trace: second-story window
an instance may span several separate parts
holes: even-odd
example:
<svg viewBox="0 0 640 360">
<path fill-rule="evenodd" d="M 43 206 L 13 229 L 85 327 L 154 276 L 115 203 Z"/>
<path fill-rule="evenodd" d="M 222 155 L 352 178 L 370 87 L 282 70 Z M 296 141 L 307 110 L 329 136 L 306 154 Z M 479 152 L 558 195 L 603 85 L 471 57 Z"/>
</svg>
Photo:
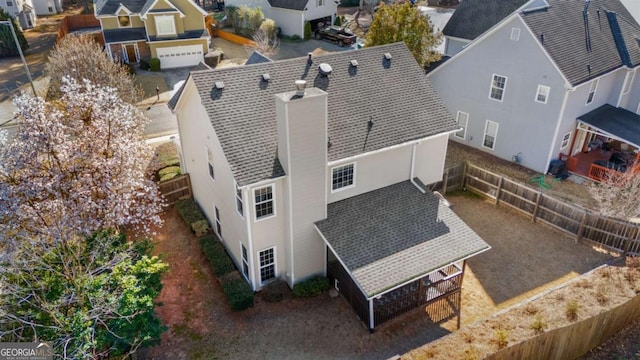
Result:
<svg viewBox="0 0 640 360">
<path fill-rule="evenodd" d="M 255 216 L 257 220 L 268 217 L 274 214 L 274 206 L 273 189 L 273 185 L 269 185 L 261 188 L 254 189 L 255 209 Z"/>
<path fill-rule="evenodd" d="M 121 27 L 130 27 L 131 25 L 130 17 L 127 15 L 121 15 L 123 16 L 118 16 L 118 20 L 120 28 Z"/>
<path fill-rule="evenodd" d="M 538 85 L 536 97 L 536 102 L 545 103 L 546 103 L 550 92 L 550 86 Z"/>
<path fill-rule="evenodd" d="M 457 138 L 464 139 L 466 138 L 466 131 L 468 124 L 469 114 L 465 112 L 459 111 L 457 113 L 457 123 L 462 129 L 454 134 Z"/>
<path fill-rule="evenodd" d="M 588 96 L 586 103 L 586 105 L 587 105 L 594 101 L 593 100 L 597 89 L 598 83 L 598 79 L 594 79 L 590 84 L 590 86 Z"/>
<path fill-rule="evenodd" d="M 6 3 L 7 7 L 11 7 L 13 6 L 13 2 L 11 1 L 6 1 Z"/>
<path fill-rule="evenodd" d="M 235 187 L 236 205 L 238 213 L 242 216 L 243 216 L 243 208 L 244 208 L 242 191 L 238 186 L 236 183 Z"/>
<path fill-rule="evenodd" d="M 507 77 L 495 74 L 494 73 L 492 80 L 490 92 L 490 98 L 495 100 L 502 101 L 506 87 Z"/>
<path fill-rule="evenodd" d="M 206 148 L 207 154 L 208 172 L 211 179 L 215 180 L 214 171 L 213 151 L 207 146 Z"/>
<path fill-rule="evenodd" d="M 176 33 L 174 19 L 174 15 L 165 15 L 163 16 L 155 16 L 155 21 L 156 25 L 157 35 L 161 36 L 166 35 L 175 35 Z"/>
<path fill-rule="evenodd" d="M 320 7 L 324 5 L 324 0 L 316 0 L 317 2 L 317 7 Z"/>
<path fill-rule="evenodd" d="M 355 163 L 349 164 L 332 168 L 332 191 L 344 189 L 354 186 L 355 171 Z"/>
</svg>

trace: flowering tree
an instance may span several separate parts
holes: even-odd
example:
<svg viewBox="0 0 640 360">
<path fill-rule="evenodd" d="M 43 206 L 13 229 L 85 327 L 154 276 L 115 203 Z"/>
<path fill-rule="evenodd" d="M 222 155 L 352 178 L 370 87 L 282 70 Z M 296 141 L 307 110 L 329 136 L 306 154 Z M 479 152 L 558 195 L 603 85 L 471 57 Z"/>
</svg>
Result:
<svg viewBox="0 0 640 360">
<path fill-rule="evenodd" d="M 159 225 L 162 202 L 157 187 L 145 170 L 152 156 L 151 148 L 144 142 L 143 129 L 149 120 L 132 105 L 120 100 L 115 88 L 95 86 L 88 80 L 81 83 L 67 77 L 61 89 L 62 98 L 48 103 L 24 93 L 15 99 L 16 113 L 19 128 L 14 140 L 0 146 L 0 233 L 7 239 L 15 239 L 19 236 L 57 241 L 89 236 L 97 230 L 130 226 L 148 233 L 151 225 Z"/>
<path fill-rule="evenodd" d="M 4 341 L 20 342 L 43 341 L 51 343 L 56 358 L 67 359 L 105 359 L 132 353 L 138 348 L 158 343 L 160 334 L 166 330 L 155 313 L 153 300 L 158 296 L 162 287 L 160 279 L 167 266 L 158 257 L 150 256 L 149 242 L 128 243 L 124 236 L 110 231 L 102 231 L 86 239 L 76 239 L 64 242 L 20 242 L 14 252 L 4 252 L 0 262 L 0 338 Z"/>
<path fill-rule="evenodd" d="M 129 74 L 124 66 L 110 59 L 107 53 L 103 51 L 102 46 L 97 43 L 90 36 L 66 36 L 50 53 L 46 67 L 46 71 L 50 78 L 50 85 L 47 95 L 48 99 L 56 99 L 62 96 L 61 88 L 64 77 L 71 77 L 80 83 L 86 78 L 96 85 L 114 87 L 122 100 L 132 104 L 139 102 L 143 97 L 143 92 L 141 88 L 135 85 L 133 76 Z"/>
</svg>

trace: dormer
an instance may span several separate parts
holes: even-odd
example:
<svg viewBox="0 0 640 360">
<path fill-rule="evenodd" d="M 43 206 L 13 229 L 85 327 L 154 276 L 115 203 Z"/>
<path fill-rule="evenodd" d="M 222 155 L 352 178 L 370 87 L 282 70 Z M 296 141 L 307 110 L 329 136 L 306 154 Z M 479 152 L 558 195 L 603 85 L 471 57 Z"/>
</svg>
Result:
<svg viewBox="0 0 640 360">
<path fill-rule="evenodd" d="M 132 12 L 123 4 L 121 4 L 118 8 L 115 13 L 117 17 L 118 22 L 118 26 L 121 28 L 128 28 L 132 27 L 132 23 L 131 16 Z"/>
</svg>

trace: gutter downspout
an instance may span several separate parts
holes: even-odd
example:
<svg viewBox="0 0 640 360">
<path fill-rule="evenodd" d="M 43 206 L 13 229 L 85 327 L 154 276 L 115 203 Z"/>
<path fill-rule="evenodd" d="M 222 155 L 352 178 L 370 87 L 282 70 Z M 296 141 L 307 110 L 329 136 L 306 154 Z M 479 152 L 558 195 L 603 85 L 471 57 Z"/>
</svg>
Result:
<svg viewBox="0 0 640 360">
<path fill-rule="evenodd" d="M 416 151 L 416 147 L 421 143 L 414 143 L 412 149 L 411 163 L 410 174 L 410 180 L 413 185 L 422 193 L 424 194 L 427 192 L 419 186 L 414 180 L 415 157 Z"/>
<path fill-rule="evenodd" d="M 250 281 L 252 286 L 252 290 L 256 292 L 256 279 L 254 265 L 254 261 L 253 244 L 252 235 L 251 218 L 252 220 L 251 208 L 254 206 L 246 206 L 245 216 L 247 233 L 250 268 L 251 269 L 250 276 Z M 249 190 L 244 188 L 243 193 L 244 199 L 248 199 L 246 203 L 249 203 L 249 198 L 248 196 Z M 253 205 L 252 203 L 248 205 Z"/>
<path fill-rule="evenodd" d="M 565 92 L 559 115 L 556 123 L 556 127 L 554 133 L 553 139 L 550 145 L 548 156 L 547 160 L 545 164 L 545 172 L 546 174 L 546 169 L 549 165 L 554 154 L 555 148 L 557 142 L 561 124 L 563 119 L 567 101 L 569 96 L 569 92 L 573 92 L 573 88 L 565 88 Z M 569 156 L 571 156 L 572 149 L 569 149 Z M 574 132 L 573 136 L 577 135 Z"/>
</svg>

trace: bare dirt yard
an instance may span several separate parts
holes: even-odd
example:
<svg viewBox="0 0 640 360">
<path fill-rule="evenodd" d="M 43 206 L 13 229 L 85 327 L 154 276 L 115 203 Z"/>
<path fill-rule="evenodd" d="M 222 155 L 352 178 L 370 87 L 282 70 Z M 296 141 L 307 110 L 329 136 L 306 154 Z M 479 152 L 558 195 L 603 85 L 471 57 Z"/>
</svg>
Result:
<svg viewBox="0 0 640 360">
<path fill-rule="evenodd" d="M 241 312 L 232 312 L 224 299 L 221 288 L 200 251 L 198 242 L 171 207 L 164 216 L 165 224 L 155 237 L 156 250 L 170 265 L 170 270 L 163 279 L 164 287 L 159 299 L 157 311 L 169 329 L 162 337 L 162 343 L 158 346 L 138 352 L 141 359 L 298 359 L 303 358 L 326 359 L 386 359 L 397 354 L 402 354 L 456 330 L 458 321 L 463 326 L 489 316 L 498 310 L 614 259 L 611 255 L 597 251 L 586 245 L 579 244 L 557 232 L 537 224 L 533 224 L 524 217 L 464 193 L 448 197 L 455 211 L 492 246 L 491 250 L 469 260 L 462 290 L 462 307 L 460 315 L 438 324 L 433 323 L 423 311 L 418 310 L 382 325 L 371 335 L 359 321 L 346 302 L 340 296 L 333 298 L 326 293 L 312 299 L 295 299 L 285 288 L 283 301 L 275 303 L 264 302 L 261 292 L 257 294 L 254 308 Z"/>
</svg>

